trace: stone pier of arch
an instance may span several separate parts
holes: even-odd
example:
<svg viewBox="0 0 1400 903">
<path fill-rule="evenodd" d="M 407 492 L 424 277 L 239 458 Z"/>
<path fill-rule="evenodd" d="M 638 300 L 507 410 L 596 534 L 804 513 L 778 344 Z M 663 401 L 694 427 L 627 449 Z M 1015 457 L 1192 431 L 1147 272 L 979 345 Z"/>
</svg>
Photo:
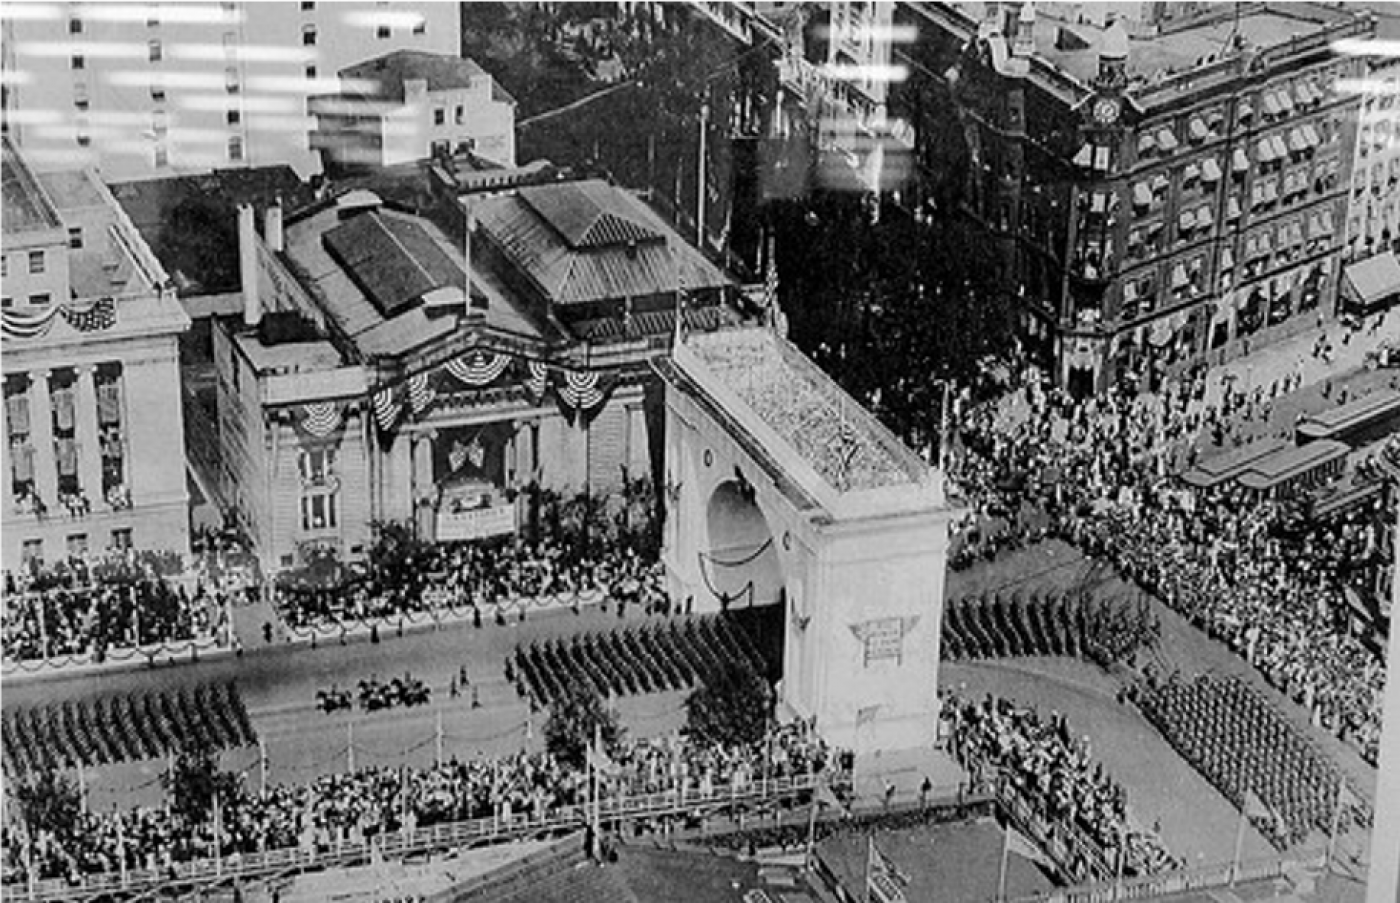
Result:
<svg viewBox="0 0 1400 903">
<path fill-rule="evenodd" d="M 942 605 L 950 522 L 955 514 L 945 500 L 942 475 L 905 446 L 794 347 L 768 330 L 750 328 L 689 335 L 656 367 L 666 382 L 666 518 L 663 554 L 675 599 L 690 599 L 695 611 L 716 611 L 728 604 L 786 604 L 782 702 L 799 717 L 815 718 L 817 729 L 830 743 L 863 752 L 927 748 L 936 740 Z"/>
</svg>

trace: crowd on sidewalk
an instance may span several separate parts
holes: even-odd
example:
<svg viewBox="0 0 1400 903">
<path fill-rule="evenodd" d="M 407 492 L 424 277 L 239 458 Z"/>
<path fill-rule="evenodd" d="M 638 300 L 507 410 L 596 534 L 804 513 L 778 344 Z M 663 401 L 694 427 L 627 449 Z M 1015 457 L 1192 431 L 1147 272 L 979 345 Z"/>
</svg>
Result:
<svg viewBox="0 0 1400 903">
<path fill-rule="evenodd" d="M 1343 592 L 1354 562 L 1332 544 L 1333 553 L 1314 554 L 1341 537 L 1348 551 L 1374 547 L 1374 531 L 1344 520 L 1331 525 L 1305 523 L 1292 504 L 1250 496 L 1237 489 L 1192 493 L 1170 478 L 1190 463 L 1206 434 L 1227 442 L 1248 421 L 1266 416 L 1270 399 L 1290 387 L 1286 378 L 1272 388 L 1227 394 L 1220 405 L 1204 405 L 1204 382 L 1199 380 L 1157 397 L 1110 396 L 1082 401 L 1033 384 L 1021 390 L 1020 402 L 975 410 L 962 429 L 963 451 L 952 478 L 969 497 L 982 523 L 995 517 L 1007 524 L 998 541 L 1001 548 L 1059 534 L 1089 554 L 1110 560 L 1123 572 L 1253 662 L 1278 687 L 1308 705 L 1329 729 L 1354 740 L 1365 757 L 1374 762 L 1379 738 L 1382 669 L 1376 656 L 1348 632 L 1349 609 Z M 974 543 L 963 555 L 987 554 Z"/>
<path fill-rule="evenodd" d="M 26 830 L 21 817 L 4 828 L 5 883 L 57 878 L 75 881 L 84 875 L 139 869 L 168 870 L 176 863 L 220 857 L 232 866 L 241 855 L 286 848 L 326 852 L 348 842 L 369 841 L 384 833 L 473 819 L 497 819 L 503 823 L 541 817 L 590 802 L 590 770 L 570 767 L 548 753 L 520 754 L 494 759 L 446 760 L 431 768 L 363 768 L 350 773 L 321 775 L 310 783 L 272 786 L 263 794 L 239 782 L 206 817 L 190 825 L 168 807 L 85 813 L 74 828 L 61 835 L 45 829 Z M 764 780 L 828 772 L 838 766 L 834 752 L 800 722 L 776 728 L 763 742 L 729 748 L 694 744 L 678 736 L 622 741 L 596 762 L 603 801 L 641 794 L 675 792 L 688 798 L 757 785 Z"/>
</svg>

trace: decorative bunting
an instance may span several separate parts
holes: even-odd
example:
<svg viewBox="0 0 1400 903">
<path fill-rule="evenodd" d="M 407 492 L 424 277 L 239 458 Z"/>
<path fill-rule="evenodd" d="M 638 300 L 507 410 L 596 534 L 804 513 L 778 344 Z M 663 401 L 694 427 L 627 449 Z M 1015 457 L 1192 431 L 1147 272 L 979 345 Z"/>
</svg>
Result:
<svg viewBox="0 0 1400 903">
<path fill-rule="evenodd" d="M 423 372 L 410 377 L 408 381 L 408 391 L 409 401 L 415 415 L 420 415 L 432 404 L 436 397 L 436 391 L 429 381 L 429 373 Z"/>
<path fill-rule="evenodd" d="M 375 418 L 380 430 L 386 433 L 394 429 L 402 412 L 402 401 L 397 387 L 391 386 L 380 389 L 373 395 L 373 405 Z"/>
<path fill-rule="evenodd" d="M 302 413 L 301 426 L 306 432 L 315 437 L 324 439 L 340 426 L 341 420 L 341 409 L 339 405 L 333 402 L 318 402 L 302 405 Z"/>
<path fill-rule="evenodd" d="M 478 387 L 487 385 L 499 378 L 509 365 L 511 358 L 505 353 L 477 350 L 468 352 L 460 357 L 446 363 L 446 370 L 457 380 L 470 387 Z"/>
<path fill-rule="evenodd" d="M 549 378 L 548 369 L 544 363 L 532 359 L 528 363 L 528 375 L 524 385 L 533 402 L 537 404 L 543 399 L 548 387 Z"/>
<path fill-rule="evenodd" d="M 571 370 L 564 373 L 564 381 L 558 390 L 561 399 L 566 406 L 583 411 L 590 410 L 602 403 L 606 394 L 599 388 L 599 374 L 595 371 L 575 371 Z"/>
<path fill-rule="evenodd" d="M 61 308 L 61 313 L 70 326 L 81 332 L 93 332 L 105 330 L 115 325 L 117 317 L 114 300 L 110 297 L 105 297 L 96 301 L 81 311 L 66 307 Z"/>
<path fill-rule="evenodd" d="M 45 335 L 49 330 L 60 309 L 54 305 L 35 312 L 8 310 L 0 311 L 0 332 L 5 338 L 18 339 L 31 339 Z"/>
</svg>

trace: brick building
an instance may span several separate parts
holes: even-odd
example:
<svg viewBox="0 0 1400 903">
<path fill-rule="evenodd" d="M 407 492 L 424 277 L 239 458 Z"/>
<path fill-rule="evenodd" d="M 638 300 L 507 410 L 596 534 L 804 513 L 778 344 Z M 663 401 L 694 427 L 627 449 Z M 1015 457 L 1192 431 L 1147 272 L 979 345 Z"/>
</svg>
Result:
<svg viewBox="0 0 1400 903">
<path fill-rule="evenodd" d="M 908 3 L 899 5 L 895 20 L 916 27 L 919 39 L 893 56 L 910 64 L 911 78 L 891 95 L 891 115 L 911 120 L 922 148 L 952 121 L 962 131 L 968 158 L 964 212 L 996 242 L 1021 302 L 1025 337 L 1058 382 L 1082 394 L 1121 383 L 1140 385 L 1254 348 L 1333 315 L 1360 99 L 1343 86 L 1363 72 L 1362 60 L 1335 52 L 1334 41 L 1370 35 L 1375 25 L 1369 15 L 1309 4 L 1255 5 L 1178 10 L 1172 4 L 1128 6 L 1111 22 L 1078 5 Z"/>
</svg>

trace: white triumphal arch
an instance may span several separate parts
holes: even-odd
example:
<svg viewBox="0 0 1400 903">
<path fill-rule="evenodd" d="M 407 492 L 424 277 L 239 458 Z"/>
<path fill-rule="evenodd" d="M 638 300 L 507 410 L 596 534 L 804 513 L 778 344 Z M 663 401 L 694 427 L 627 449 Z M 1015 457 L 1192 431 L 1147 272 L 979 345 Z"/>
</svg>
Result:
<svg viewBox="0 0 1400 903">
<path fill-rule="evenodd" d="M 945 501 L 942 474 L 931 468 L 790 344 L 767 329 L 747 328 L 687 336 L 657 368 L 666 382 L 666 466 L 667 518 L 663 556 L 676 598 L 692 598 L 695 611 L 718 610 L 726 606 L 780 602 L 786 605 L 782 699 L 801 717 L 815 716 L 818 730 L 830 741 L 850 748 L 899 749 L 930 745 L 936 736 L 939 647 L 950 510 Z"/>
</svg>

